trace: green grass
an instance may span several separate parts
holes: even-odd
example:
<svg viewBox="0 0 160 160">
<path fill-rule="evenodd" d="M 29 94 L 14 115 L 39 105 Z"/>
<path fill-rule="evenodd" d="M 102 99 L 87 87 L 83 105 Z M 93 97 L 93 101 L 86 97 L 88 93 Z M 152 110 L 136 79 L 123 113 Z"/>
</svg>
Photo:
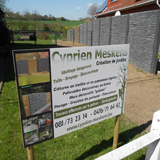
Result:
<svg viewBox="0 0 160 160">
<path fill-rule="evenodd" d="M 160 59 L 160 52 L 158 55 L 158 59 Z"/>
<path fill-rule="evenodd" d="M 37 160 L 92 160 L 102 155 L 107 153 L 112 150 L 113 136 L 114 132 L 115 118 L 116 117 L 109 119 L 82 129 L 78 130 L 66 135 L 53 139 L 47 141 L 34 146 L 35 158 Z M 7 68 L 3 85 L 2 91 L 0 94 L 0 159 L 5 160 L 27 160 L 27 149 L 23 149 L 21 131 L 19 109 L 18 104 L 16 84 L 14 76 L 13 66 L 12 62 L 12 58 L 10 57 Z M 148 126 L 148 123 L 138 127 L 130 120 L 123 115 L 122 115 L 120 124 L 119 139 L 118 147 L 119 147 L 145 134 L 144 130 L 144 126 Z M 126 158 L 126 160 L 143 160 L 146 152 L 146 148 L 144 148 L 139 151 Z M 34 46 L 30 45 L 30 49 Z M 18 47 L 21 48 L 19 43 Z"/>
<path fill-rule="evenodd" d="M 41 75 L 37 76 L 31 75 L 30 76 L 26 76 L 18 77 L 20 87 L 21 86 L 32 84 L 38 83 L 49 82 L 50 81 L 50 77 L 48 76 L 39 76 Z"/>
<path fill-rule="evenodd" d="M 53 24 L 57 25 L 61 24 L 65 26 L 65 27 L 72 28 L 84 23 L 84 21 L 72 20 L 74 21 L 59 21 L 61 20 L 55 21 L 37 21 L 27 20 L 29 21 L 24 20 L 20 20 L 20 22 L 24 23 L 28 23 L 31 24 L 37 22 L 35 23 L 49 24 Z M 19 20 L 12 20 L 6 19 L 6 23 L 10 26 L 10 25 L 15 27 L 11 28 L 14 30 L 16 30 L 18 26 Z M 34 30 L 32 26 L 30 24 L 29 29 L 30 30 Z"/>
<path fill-rule="evenodd" d="M 52 40 L 39 40 L 39 38 L 36 42 L 36 46 L 34 41 L 15 41 L 13 45 L 12 46 L 13 49 L 29 49 L 44 48 L 52 48 L 56 47 L 54 39 L 52 43 Z M 54 41 L 54 45 L 53 43 Z"/>
<path fill-rule="evenodd" d="M 84 21 L 40 21 L 41 23 L 52 24 L 50 23 L 57 24 L 58 23 L 59 24 L 63 24 L 64 26 L 71 27 L 77 26 L 84 23 Z"/>
</svg>

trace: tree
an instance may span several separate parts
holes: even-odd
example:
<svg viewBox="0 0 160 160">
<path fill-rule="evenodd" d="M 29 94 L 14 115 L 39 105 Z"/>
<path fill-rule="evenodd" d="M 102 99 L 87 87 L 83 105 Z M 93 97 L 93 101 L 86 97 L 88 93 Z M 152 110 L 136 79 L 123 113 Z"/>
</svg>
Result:
<svg viewBox="0 0 160 160">
<path fill-rule="evenodd" d="M 1 34 L 0 39 L 0 47 L 3 47 L 1 46 L 5 47 L 9 45 L 10 43 L 10 33 L 6 25 L 6 23 L 4 17 L 5 14 L 3 10 L 5 7 L 5 1 L 4 0 L 0 0 L 0 36 Z M 8 51 L 8 46 L 7 49 Z"/>
<path fill-rule="evenodd" d="M 121 107 L 123 111 L 124 103 L 124 95 L 126 86 L 127 74 L 127 68 L 123 65 L 124 66 L 120 67 L 119 71 L 120 69 L 120 73 L 118 73 L 118 77 L 117 78 L 118 80 L 117 87 L 120 83 L 121 87 L 119 90 L 119 97 L 121 98 L 122 102 Z"/>
<path fill-rule="evenodd" d="M 94 17 L 94 15 L 98 8 L 98 5 L 96 4 L 92 4 L 88 10 L 87 14 L 88 12 L 88 16 L 89 14 L 93 19 Z"/>
<path fill-rule="evenodd" d="M 60 21 L 67 21 L 67 19 L 63 17 L 62 18 L 61 16 Z"/>
<path fill-rule="evenodd" d="M 5 6 L 5 0 L 0 0 L 0 6 L 1 10 L 3 10 L 4 12 Z"/>
</svg>

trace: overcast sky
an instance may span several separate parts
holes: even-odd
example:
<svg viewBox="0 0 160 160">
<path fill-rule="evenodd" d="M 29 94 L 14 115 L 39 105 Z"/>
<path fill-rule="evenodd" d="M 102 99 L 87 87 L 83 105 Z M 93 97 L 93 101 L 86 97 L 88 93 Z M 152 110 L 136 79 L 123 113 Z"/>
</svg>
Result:
<svg viewBox="0 0 160 160">
<path fill-rule="evenodd" d="M 29 11 L 31 13 L 36 10 L 39 14 L 44 15 L 49 15 L 50 14 L 55 17 L 64 17 L 71 20 L 78 20 L 81 16 L 81 18 L 85 18 L 87 16 L 87 12 L 91 4 L 96 4 L 99 6 L 105 1 L 103 0 L 8 0 L 6 3 L 6 7 L 10 9 L 14 12 L 20 12 L 22 15 L 25 10 Z"/>
</svg>

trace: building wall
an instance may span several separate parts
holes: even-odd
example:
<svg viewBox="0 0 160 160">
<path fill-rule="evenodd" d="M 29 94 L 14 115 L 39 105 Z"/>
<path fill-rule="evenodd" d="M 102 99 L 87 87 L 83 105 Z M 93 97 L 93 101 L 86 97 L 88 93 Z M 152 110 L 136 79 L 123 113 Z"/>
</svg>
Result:
<svg viewBox="0 0 160 160">
<path fill-rule="evenodd" d="M 157 5 L 155 4 L 149 4 L 151 5 L 147 5 L 135 8 L 131 8 L 124 10 L 121 11 L 120 9 L 121 15 L 133 13 L 142 12 L 146 11 L 150 11 L 154 10 L 159 9 Z M 107 15 L 101 15 L 97 17 L 99 18 L 107 17 L 114 16 L 116 12 L 116 11 L 114 11 L 114 12 L 106 14 Z"/>
</svg>

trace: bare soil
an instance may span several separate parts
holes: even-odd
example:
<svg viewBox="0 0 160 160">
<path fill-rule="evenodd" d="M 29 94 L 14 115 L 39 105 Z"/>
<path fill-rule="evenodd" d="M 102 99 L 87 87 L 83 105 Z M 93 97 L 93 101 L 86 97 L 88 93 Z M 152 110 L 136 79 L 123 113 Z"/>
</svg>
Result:
<svg viewBox="0 0 160 160">
<path fill-rule="evenodd" d="M 127 81 L 126 97 L 125 102 L 125 106 L 124 115 L 129 118 L 139 126 L 143 125 L 145 126 L 146 125 L 145 129 L 148 133 L 150 130 L 151 125 L 151 121 L 153 117 L 154 112 L 158 111 L 160 108 L 160 74 L 154 75 L 156 74 L 151 74 L 143 71 L 137 68 L 133 65 L 129 64 L 128 70 Z"/>
<path fill-rule="evenodd" d="M 131 64 L 130 63 L 128 67 L 127 84 L 126 95 L 125 104 L 124 115 L 130 119 L 136 124 L 141 127 L 143 127 L 145 131 L 149 132 L 150 130 L 152 120 L 154 112 L 158 111 L 160 108 L 160 74 L 154 75 L 156 74 L 151 74 L 143 71 Z M 73 42 L 71 41 L 64 41 L 58 40 L 56 45 L 63 46 L 72 46 L 73 48 Z M 74 46 L 83 46 L 85 45 L 81 44 L 74 42 Z"/>
</svg>

